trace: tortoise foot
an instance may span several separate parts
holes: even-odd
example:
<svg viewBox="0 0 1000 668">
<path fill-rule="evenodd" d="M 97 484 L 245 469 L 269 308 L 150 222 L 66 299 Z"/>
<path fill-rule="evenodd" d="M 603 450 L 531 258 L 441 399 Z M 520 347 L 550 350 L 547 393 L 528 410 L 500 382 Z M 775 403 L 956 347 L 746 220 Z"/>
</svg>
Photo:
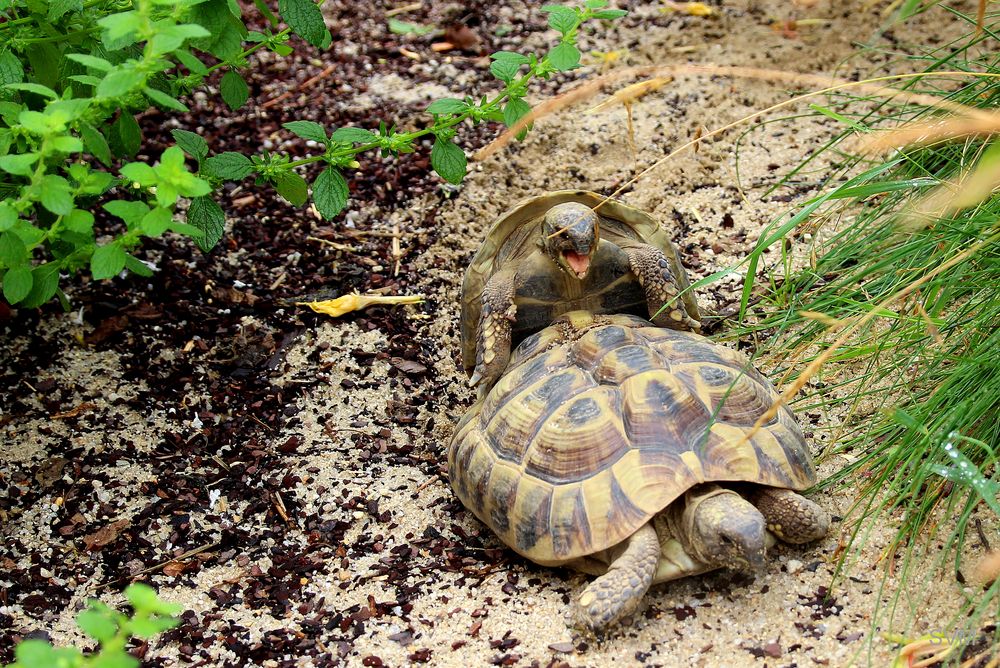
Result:
<svg viewBox="0 0 1000 668">
<path fill-rule="evenodd" d="M 816 503 L 789 489 L 765 488 L 754 493 L 750 499 L 765 518 L 768 530 L 785 542 L 795 544 L 807 543 L 822 537 L 829 531 L 830 515 Z"/>
</svg>

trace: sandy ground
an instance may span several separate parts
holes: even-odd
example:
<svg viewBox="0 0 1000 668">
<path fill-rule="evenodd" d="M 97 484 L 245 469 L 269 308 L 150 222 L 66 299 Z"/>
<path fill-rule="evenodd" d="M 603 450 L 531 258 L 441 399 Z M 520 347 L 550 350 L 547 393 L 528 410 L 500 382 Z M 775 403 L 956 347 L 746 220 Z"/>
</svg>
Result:
<svg viewBox="0 0 1000 668">
<path fill-rule="evenodd" d="M 245 645 L 287 643 L 318 618 L 327 630 L 315 634 L 320 659 L 300 656 L 294 648 L 263 665 L 404 665 L 421 662 L 442 666 L 515 665 L 778 666 L 888 666 L 895 651 L 874 629 L 916 634 L 944 627 L 969 592 L 951 578 L 916 568 L 904 582 L 879 566 L 895 527 L 891 516 L 874 526 L 835 579 L 836 556 L 853 496 L 850 489 L 819 492 L 814 498 L 838 518 L 829 537 L 812 546 L 776 548 L 769 571 L 755 578 L 719 572 L 653 588 L 635 624 L 600 641 L 572 637 L 562 621 L 567 602 L 585 581 L 583 575 L 531 565 L 498 545 L 485 528 L 458 506 L 443 478 L 391 456 L 400 449 L 427 463 L 442 462 L 453 427 L 473 398 L 458 367 L 458 306 L 462 270 L 493 219 L 517 199 L 560 188 L 613 189 L 703 128 L 716 128 L 789 96 L 781 86 L 748 80 L 681 76 L 634 107 L 636 157 L 628 147 L 624 109 L 584 115 L 587 104 L 540 122 L 527 140 L 473 166 L 469 179 L 435 213 L 436 225 L 449 230 L 410 264 L 434 310 L 411 310 L 432 375 L 401 379 L 387 358 L 360 362 L 356 350 L 376 353 L 390 345 L 384 333 L 349 322 L 328 321 L 294 340 L 273 383 L 277 389 L 319 376 L 325 381 L 300 394 L 294 407 L 299 420 L 280 433 L 263 433 L 255 447 L 274 451 L 293 436 L 301 440 L 284 467 L 299 479 L 282 493 L 304 514 L 345 527 L 337 555 L 299 575 L 295 605 L 278 612 L 235 602 L 219 612 L 219 589 L 229 589 L 273 565 L 269 556 L 313 542 L 292 517 L 287 535 L 263 534 L 247 553 L 179 578 L 159 573 L 150 577 L 163 598 L 181 603 L 207 629 L 222 628 Z M 679 156 L 634 184 L 621 199 L 654 214 L 669 228 L 694 279 L 728 266 L 747 252 L 764 224 L 817 192 L 826 166 L 821 160 L 793 183 L 762 199 L 760 194 L 839 129 L 827 118 L 795 118 L 739 130 Z M 918 37 L 941 41 L 961 29 L 945 11 L 935 10 L 893 31 L 891 42 L 874 37 L 879 18 L 856 2 L 823 3 L 806 10 L 784 2 L 727 2 L 716 18 L 683 17 L 668 25 L 617 28 L 586 46 L 604 50 L 627 47 L 629 65 L 689 62 L 756 66 L 847 77 L 918 68 L 901 57 Z M 127 398 L 141 388 L 125 382 L 115 353 L 67 345 L 47 373 L 79 378 L 66 400 L 95 403 L 105 415 L 102 430 L 81 430 L 43 418 L 9 422 L 3 426 L 4 468 L 37 467 L 57 437 L 94 451 L 122 446 L 149 453 L 168 419 L 175 430 L 176 416 L 161 409 L 137 411 Z M 30 616 L 13 600 L 0 609 L 15 630 L 46 630 L 57 643 L 79 641 L 71 617 L 105 578 L 98 563 L 86 578 L 59 578 L 74 594 L 68 605 Z M 118 484 L 102 493 L 113 512 L 84 518 L 98 525 L 137 513 L 140 486 L 157 482 L 149 469 L 126 460 L 111 468 Z M 59 544 L 51 528 L 61 511 L 53 498 L 25 509 L 2 528 L 5 544 Z M 179 652 L 177 641 L 149 649 L 165 665 L 242 665 L 245 660 L 220 641 Z M 447 91 L 411 89 L 391 81 L 375 82 L 358 104 L 393 104 L 393 96 L 439 95 Z M 245 504 L 220 496 L 203 510 L 226 525 L 254 527 Z M 88 330 L 70 315 L 45 318 L 41 337 L 71 341 Z M 711 309 L 729 307 L 741 278 L 738 272 L 698 297 Z M 806 430 L 820 450 L 832 425 L 830 416 L 802 414 Z M 772 29 L 770 20 L 795 16 L 826 19 L 791 36 Z M 395 420 L 401 394 L 436 397 L 410 412 L 406 421 Z M 386 221 L 386 225 L 420 226 L 424 201 Z M 864 57 L 851 57 L 853 43 L 874 39 L 886 49 Z M 12 356 L 29 341 L 8 331 L 4 342 Z M 483 554 L 477 563 L 452 548 L 462 543 Z M 165 523 L 160 534 L 144 537 L 154 543 L 170 543 L 171 527 Z M 93 560 L 86 552 L 64 550 L 51 558 Z M 193 377 L 188 405 L 196 407 L 203 392 Z M 843 463 L 833 456 L 818 465 L 822 476 Z M 650 3 L 634 10 L 639 17 L 656 15 L 658 7 Z M 103 588 L 97 594 L 115 604 L 122 598 Z M 544 34 L 526 48 L 542 48 L 552 35 Z M 197 413 L 190 411 L 189 434 L 197 434 Z M 4 550 L 12 564 L 25 558 L 15 550 Z"/>
</svg>

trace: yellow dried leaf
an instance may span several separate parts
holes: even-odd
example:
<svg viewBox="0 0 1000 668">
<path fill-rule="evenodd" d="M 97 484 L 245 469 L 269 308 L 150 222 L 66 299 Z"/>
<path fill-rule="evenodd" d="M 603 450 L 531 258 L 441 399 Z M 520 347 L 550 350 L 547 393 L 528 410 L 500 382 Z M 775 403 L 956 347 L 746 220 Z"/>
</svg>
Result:
<svg viewBox="0 0 1000 668">
<path fill-rule="evenodd" d="M 679 12 L 694 16 L 711 16 L 715 14 L 715 10 L 710 6 L 701 2 L 679 2 L 665 1 L 660 9 L 661 13 L 674 12 Z"/>
<path fill-rule="evenodd" d="M 800 316 L 816 321 L 831 328 L 839 328 L 846 324 L 846 321 L 832 317 L 826 314 L 814 311 L 808 311 L 804 310 L 799 312 Z"/>
<path fill-rule="evenodd" d="M 423 302 L 424 295 L 401 296 L 363 295 L 352 293 L 335 299 L 329 300 L 306 302 L 296 302 L 297 305 L 307 306 L 316 312 L 338 317 L 350 312 L 363 309 L 372 305 L 384 305 L 413 304 Z"/>
</svg>

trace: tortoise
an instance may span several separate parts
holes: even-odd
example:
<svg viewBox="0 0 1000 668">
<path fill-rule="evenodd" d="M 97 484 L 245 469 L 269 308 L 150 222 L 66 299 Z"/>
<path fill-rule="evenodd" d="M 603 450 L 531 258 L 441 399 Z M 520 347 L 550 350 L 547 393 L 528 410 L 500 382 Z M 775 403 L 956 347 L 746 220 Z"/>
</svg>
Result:
<svg viewBox="0 0 1000 668">
<path fill-rule="evenodd" d="M 762 569 L 767 548 L 779 540 L 798 545 L 825 536 L 831 519 L 821 507 L 797 493 L 815 484 L 816 476 L 808 447 L 791 411 L 785 405 L 752 436 L 752 427 L 778 397 L 773 387 L 742 354 L 691 333 L 656 327 L 636 316 L 570 312 L 522 342 L 513 353 L 508 368 L 490 391 L 473 405 L 457 426 L 447 454 L 452 487 L 463 504 L 515 551 L 541 565 L 565 565 L 598 577 L 584 589 L 570 612 L 574 624 L 597 632 L 634 613 L 650 585 L 719 568 Z"/>
<path fill-rule="evenodd" d="M 656 325 L 687 330 L 699 330 L 701 315 L 675 247 L 657 221 L 644 212 L 592 192 L 577 190 L 561 190 L 523 200 L 495 221 L 464 276 L 461 323 L 463 364 L 473 386 L 480 384 L 480 393 L 486 392 L 508 363 L 511 345 L 550 324 L 561 313 L 581 309 L 596 313 L 633 313 L 651 318 Z"/>
</svg>

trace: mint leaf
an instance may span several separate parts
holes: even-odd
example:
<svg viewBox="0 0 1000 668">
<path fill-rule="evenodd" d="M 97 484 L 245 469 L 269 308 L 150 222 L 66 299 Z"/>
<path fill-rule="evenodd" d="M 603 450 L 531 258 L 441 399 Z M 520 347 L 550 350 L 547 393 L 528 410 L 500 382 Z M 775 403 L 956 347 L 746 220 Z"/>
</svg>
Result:
<svg viewBox="0 0 1000 668">
<path fill-rule="evenodd" d="M 464 112 L 470 107 L 465 101 L 451 98 L 443 98 L 433 102 L 427 107 L 426 112 L 434 114 L 459 114 Z"/>
<path fill-rule="evenodd" d="M 547 56 L 552 66 L 559 71 L 566 71 L 574 69 L 579 66 L 581 55 L 580 51 L 572 44 L 566 42 L 562 42 L 551 50 Z"/>
<path fill-rule="evenodd" d="M 33 282 L 32 273 L 30 267 L 22 265 L 8 270 L 3 278 L 3 294 L 8 303 L 13 305 L 24 299 L 30 292 Z"/>
<path fill-rule="evenodd" d="M 460 184 L 464 178 L 467 170 L 467 159 L 462 149 L 450 140 L 438 137 L 434 144 L 431 153 L 431 163 L 434 171 L 448 182 L 454 184 Z"/>
<path fill-rule="evenodd" d="M 295 173 L 290 171 L 275 174 L 274 181 L 278 194 L 295 206 L 302 206 L 306 201 L 308 197 L 308 186 L 306 182 L 302 177 Z"/>
<path fill-rule="evenodd" d="M 22 306 L 26 308 L 35 308 L 46 302 L 56 293 L 58 286 L 60 265 L 56 262 L 51 262 L 35 267 L 32 271 L 32 289 L 22 302 Z"/>
<path fill-rule="evenodd" d="M 312 187 L 312 196 L 317 209 L 326 221 L 336 216 L 346 205 L 349 195 L 349 191 L 347 183 L 340 171 L 332 167 L 327 167 L 315 180 Z"/>
<path fill-rule="evenodd" d="M 223 76 L 220 83 L 220 92 L 224 101 L 231 110 L 235 111 L 245 104 L 249 96 L 249 89 L 247 83 L 237 71 L 230 69 Z"/>
<path fill-rule="evenodd" d="M 112 159 L 109 144 L 101 132 L 91 125 L 86 123 L 81 122 L 79 125 L 79 130 L 85 149 L 102 163 L 106 166 L 110 166 Z"/>
<path fill-rule="evenodd" d="M 104 643 L 113 638 L 117 632 L 118 628 L 117 624 L 106 615 L 93 609 L 88 609 L 80 613 L 77 617 L 77 623 L 81 630 L 95 640 Z"/>
<path fill-rule="evenodd" d="M 178 129 L 175 129 L 170 132 L 179 147 L 198 161 L 199 165 L 206 157 L 208 153 L 208 146 L 206 141 L 200 136 L 192 132 Z"/>
<path fill-rule="evenodd" d="M 149 86 L 144 86 L 143 91 L 148 98 L 155 104 L 163 108 L 181 112 L 188 112 L 188 107 L 173 97 L 163 92 Z"/>
<path fill-rule="evenodd" d="M 73 208 L 73 197 L 70 186 L 67 180 L 61 176 L 48 174 L 41 178 L 41 202 L 44 207 L 56 215 L 67 215 Z"/>
<path fill-rule="evenodd" d="M 565 36 L 578 26 L 579 20 L 578 12 L 574 9 L 569 7 L 557 5 L 545 5 L 540 9 L 544 12 L 548 13 L 548 23 L 550 27 L 556 30 Z"/>
<path fill-rule="evenodd" d="M 325 24 L 322 13 L 317 4 L 311 0 L 279 0 L 279 13 L 293 31 L 312 45 L 318 47 L 322 47 L 324 43 L 330 36 Z"/>
<path fill-rule="evenodd" d="M 349 127 L 344 127 L 334 131 L 332 135 L 331 140 L 338 143 L 362 143 L 364 144 L 373 142 L 377 140 L 376 135 L 369 131 L 361 128 Z"/>
<path fill-rule="evenodd" d="M 233 152 L 225 152 L 206 159 L 203 169 L 208 175 L 230 180 L 241 180 L 254 171 L 253 164 L 250 159 L 241 153 Z"/>
<path fill-rule="evenodd" d="M 114 98 L 121 97 L 140 87 L 145 81 L 145 75 L 133 67 L 120 66 L 108 72 L 97 87 L 96 96 L 102 98 Z"/>
<path fill-rule="evenodd" d="M 312 140 L 324 145 L 327 141 L 327 136 L 325 128 L 321 124 L 311 121 L 300 120 L 284 123 L 283 127 L 287 129 L 299 137 L 308 140 Z"/>
<path fill-rule="evenodd" d="M 142 138 L 141 129 L 133 116 L 129 113 L 123 111 L 113 125 L 109 142 L 116 155 L 132 157 L 136 155 L 141 144 Z"/>
<path fill-rule="evenodd" d="M 510 98 L 503 109 L 504 124 L 511 128 L 522 117 L 531 112 L 531 106 L 522 99 L 518 98 Z M 527 133 L 532 128 L 530 124 L 517 134 L 516 140 L 523 140 Z"/>
<path fill-rule="evenodd" d="M 94 278 L 99 280 L 110 278 L 118 274 L 124 267 L 126 258 L 126 254 L 119 244 L 112 242 L 112 243 L 98 247 L 94 252 L 91 258 L 91 272 Z"/>
<path fill-rule="evenodd" d="M 491 59 L 497 61 L 512 62 L 518 65 L 521 65 L 530 63 L 530 58 L 519 53 L 506 51 L 499 51 L 490 55 Z"/>
<path fill-rule="evenodd" d="M 201 231 L 203 235 L 195 238 L 195 242 L 202 251 L 207 253 L 213 249 L 223 235 L 225 226 L 225 215 L 220 206 L 210 197 L 204 196 L 192 199 L 187 215 L 187 223 Z"/>
<path fill-rule="evenodd" d="M 598 19 L 616 19 L 624 16 L 628 13 L 626 10 L 614 9 L 598 11 L 591 16 Z"/>
</svg>

